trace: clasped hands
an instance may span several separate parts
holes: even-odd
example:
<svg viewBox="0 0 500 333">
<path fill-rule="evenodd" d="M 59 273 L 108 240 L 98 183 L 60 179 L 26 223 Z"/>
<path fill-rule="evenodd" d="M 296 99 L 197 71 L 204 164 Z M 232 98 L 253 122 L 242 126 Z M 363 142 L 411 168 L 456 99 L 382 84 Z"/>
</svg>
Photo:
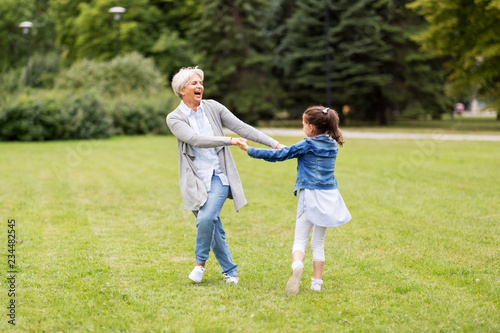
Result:
<svg viewBox="0 0 500 333">
<path fill-rule="evenodd" d="M 236 138 L 232 137 L 230 143 L 233 145 L 239 145 L 237 146 L 246 152 L 249 146 L 248 143 L 248 140 L 244 138 Z M 278 144 L 275 148 L 278 149 L 285 147 L 287 147 L 286 146 L 279 143 Z"/>
<path fill-rule="evenodd" d="M 247 151 L 249 145 L 248 144 L 248 140 L 244 138 L 233 138 L 235 137 L 231 138 L 231 143 L 232 145 L 236 145 L 243 150 Z"/>
</svg>

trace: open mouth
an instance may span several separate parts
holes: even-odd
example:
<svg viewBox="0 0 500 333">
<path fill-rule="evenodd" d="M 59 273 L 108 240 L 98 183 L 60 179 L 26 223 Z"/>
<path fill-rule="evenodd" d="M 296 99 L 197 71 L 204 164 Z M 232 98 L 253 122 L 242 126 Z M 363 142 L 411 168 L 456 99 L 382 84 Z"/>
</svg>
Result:
<svg viewBox="0 0 500 333">
<path fill-rule="evenodd" d="M 200 92 L 194 92 L 195 95 L 201 96 L 202 93 Z"/>
</svg>

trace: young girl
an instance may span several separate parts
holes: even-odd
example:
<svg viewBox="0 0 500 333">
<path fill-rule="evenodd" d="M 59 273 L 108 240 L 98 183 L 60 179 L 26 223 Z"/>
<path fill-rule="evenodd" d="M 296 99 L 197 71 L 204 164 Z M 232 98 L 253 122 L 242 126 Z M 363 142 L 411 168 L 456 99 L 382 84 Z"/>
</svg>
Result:
<svg viewBox="0 0 500 333">
<path fill-rule="evenodd" d="M 312 228 L 311 246 L 313 257 L 313 275 L 311 286 L 312 290 L 320 291 L 323 283 L 321 279 L 325 260 L 324 249 L 324 239 L 327 228 L 340 226 L 350 221 L 351 216 L 338 190 L 338 186 L 334 174 L 335 162 L 338 151 L 338 145 L 342 145 L 344 141 L 338 126 L 339 118 L 335 110 L 319 106 L 312 106 L 305 111 L 302 118 L 303 130 L 307 138 L 291 146 L 278 149 L 253 148 L 244 143 L 238 145 L 251 156 L 271 162 L 282 161 L 293 158 L 298 158 L 297 176 L 294 191 L 298 198 L 297 217 L 295 231 L 295 236 L 292 254 L 292 272 L 286 287 L 286 295 L 298 294 L 302 274 L 306 248 L 310 233 Z"/>
</svg>

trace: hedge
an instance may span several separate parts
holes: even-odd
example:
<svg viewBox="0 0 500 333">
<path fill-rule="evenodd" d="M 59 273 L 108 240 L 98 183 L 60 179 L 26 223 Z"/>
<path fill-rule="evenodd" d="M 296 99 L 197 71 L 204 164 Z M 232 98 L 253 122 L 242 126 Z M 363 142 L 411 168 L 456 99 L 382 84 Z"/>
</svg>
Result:
<svg viewBox="0 0 500 333">
<path fill-rule="evenodd" d="M 105 97 L 114 97 L 132 93 L 145 95 L 147 96 L 157 94 L 165 88 L 165 83 L 161 73 L 157 69 L 152 59 L 146 58 L 137 52 L 133 52 L 112 59 L 108 61 L 102 61 L 82 60 L 74 64 L 70 67 L 61 71 L 55 80 L 55 88 L 60 90 L 83 91 L 94 91 Z"/>
<path fill-rule="evenodd" d="M 103 98 L 93 92 L 78 93 L 59 91 L 32 91 L 28 90 L 0 106 L 0 141 L 35 141 L 106 138 L 112 135 L 159 134 L 169 134 L 168 128 L 165 122 L 165 117 L 180 102 L 172 93 L 166 93 L 159 95 L 142 97 L 142 96 L 125 95 L 110 99 Z"/>
</svg>

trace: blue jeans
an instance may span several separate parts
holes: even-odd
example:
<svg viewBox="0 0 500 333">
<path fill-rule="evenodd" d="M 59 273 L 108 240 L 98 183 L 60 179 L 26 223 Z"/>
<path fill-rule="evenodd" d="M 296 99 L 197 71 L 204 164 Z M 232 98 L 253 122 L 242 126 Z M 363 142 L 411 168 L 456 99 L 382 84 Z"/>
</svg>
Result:
<svg viewBox="0 0 500 333">
<path fill-rule="evenodd" d="M 228 196 L 229 190 L 229 186 L 223 185 L 219 177 L 213 175 L 211 182 L 211 189 L 208 193 L 208 199 L 202 208 L 198 211 L 192 211 L 196 217 L 197 232 L 195 249 L 196 261 L 199 264 L 204 264 L 208 259 L 211 248 L 222 269 L 222 273 L 231 276 L 237 276 L 237 266 L 233 262 L 230 251 L 225 238 L 225 233 L 219 215 L 223 205 Z"/>
</svg>

